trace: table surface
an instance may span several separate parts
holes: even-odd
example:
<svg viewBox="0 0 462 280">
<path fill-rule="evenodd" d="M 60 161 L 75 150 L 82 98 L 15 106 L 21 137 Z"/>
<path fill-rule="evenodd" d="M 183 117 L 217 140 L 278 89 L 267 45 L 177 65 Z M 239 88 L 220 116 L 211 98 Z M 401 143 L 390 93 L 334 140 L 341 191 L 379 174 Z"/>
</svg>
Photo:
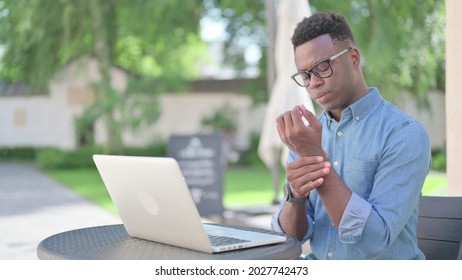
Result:
<svg viewBox="0 0 462 280">
<path fill-rule="evenodd" d="M 87 260 L 91 259 L 108 260 L 146 260 L 150 259 L 165 260 L 182 260 L 187 259 L 198 260 L 215 259 L 219 260 L 228 259 L 294 259 L 300 256 L 302 252 L 301 245 L 299 241 L 291 237 L 287 236 L 287 241 L 282 243 L 232 251 L 219 253 L 209 254 L 141 239 L 130 237 L 122 224 L 112 225 L 84 228 L 60 233 L 49 237 L 43 240 L 39 245 L 37 249 L 37 255 L 39 259 L 74 259 Z M 239 228 L 256 231 L 274 233 L 268 230 L 250 227 L 240 226 L 230 226 L 228 227 Z"/>
</svg>

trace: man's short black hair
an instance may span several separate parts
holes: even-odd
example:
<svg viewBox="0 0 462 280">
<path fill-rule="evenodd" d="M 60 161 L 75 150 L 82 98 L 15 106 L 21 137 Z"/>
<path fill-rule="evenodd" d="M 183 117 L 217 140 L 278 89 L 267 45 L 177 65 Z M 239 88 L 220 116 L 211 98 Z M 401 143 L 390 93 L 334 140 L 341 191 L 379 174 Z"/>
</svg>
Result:
<svg viewBox="0 0 462 280">
<path fill-rule="evenodd" d="M 332 13 L 316 13 L 309 17 L 302 20 L 295 29 L 292 38 L 293 49 L 317 37 L 325 34 L 329 34 L 334 43 L 337 42 L 348 41 L 351 43 L 355 43 L 352 33 L 348 24 L 343 16 L 339 14 L 330 12 Z"/>
</svg>

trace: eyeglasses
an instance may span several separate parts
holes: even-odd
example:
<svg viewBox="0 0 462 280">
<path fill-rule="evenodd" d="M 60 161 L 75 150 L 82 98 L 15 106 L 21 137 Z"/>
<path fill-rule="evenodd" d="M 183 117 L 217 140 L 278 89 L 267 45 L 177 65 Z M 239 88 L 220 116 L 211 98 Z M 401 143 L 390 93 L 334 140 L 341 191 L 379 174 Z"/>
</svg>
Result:
<svg viewBox="0 0 462 280">
<path fill-rule="evenodd" d="M 332 76 L 333 72 L 331 62 L 338 57 L 342 55 L 351 51 L 352 47 L 349 47 L 336 54 L 324 60 L 317 62 L 311 69 L 303 71 L 298 72 L 290 77 L 301 87 L 308 87 L 310 83 L 311 77 L 311 73 L 318 77 L 323 79 Z"/>
</svg>

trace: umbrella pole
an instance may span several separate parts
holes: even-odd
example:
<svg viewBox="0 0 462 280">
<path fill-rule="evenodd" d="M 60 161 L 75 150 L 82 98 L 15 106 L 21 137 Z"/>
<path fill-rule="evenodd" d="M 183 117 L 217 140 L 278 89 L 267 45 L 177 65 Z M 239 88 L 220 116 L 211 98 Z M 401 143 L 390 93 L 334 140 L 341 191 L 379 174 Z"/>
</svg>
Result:
<svg viewBox="0 0 462 280">
<path fill-rule="evenodd" d="M 279 192 L 281 186 L 280 185 L 281 178 L 280 177 L 280 170 L 281 166 L 280 161 L 280 153 L 275 153 L 278 155 L 274 160 L 270 169 L 271 169 L 272 178 L 273 182 L 273 187 L 274 195 L 272 203 L 273 205 L 278 204 L 280 203 Z"/>
</svg>

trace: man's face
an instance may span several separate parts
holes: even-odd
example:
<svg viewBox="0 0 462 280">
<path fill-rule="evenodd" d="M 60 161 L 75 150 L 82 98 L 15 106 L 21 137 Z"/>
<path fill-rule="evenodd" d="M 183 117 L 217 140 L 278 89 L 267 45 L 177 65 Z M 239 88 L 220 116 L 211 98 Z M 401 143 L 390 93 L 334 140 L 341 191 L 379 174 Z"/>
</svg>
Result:
<svg viewBox="0 0 462 280">
<path fill-rule="evenodd" d="M 354 102 L 356 93 L 352 90 L 353 80 L 353 65 L 350 56 L 350 51 L 346 52 L 341 52 L 348 47 L 343 44 L 333 44 L 330 35 L 326 34 L 318 37 L 302 45 L 298 46 L 295 50 L 295 63 L 298 71 L 304 71 L 309 70 L 318 63 L 331 57 L 336 54 L 342 53 L 330 62 L 332 76 L 325 78 L 321 78 L 311 73 L 309 84 L 306 88 L 311 97 L 317 103 L 326 110 L 332 111 L 334 114 L 338 109 L 339 113 L 344 109 Z"/>
</svg>

